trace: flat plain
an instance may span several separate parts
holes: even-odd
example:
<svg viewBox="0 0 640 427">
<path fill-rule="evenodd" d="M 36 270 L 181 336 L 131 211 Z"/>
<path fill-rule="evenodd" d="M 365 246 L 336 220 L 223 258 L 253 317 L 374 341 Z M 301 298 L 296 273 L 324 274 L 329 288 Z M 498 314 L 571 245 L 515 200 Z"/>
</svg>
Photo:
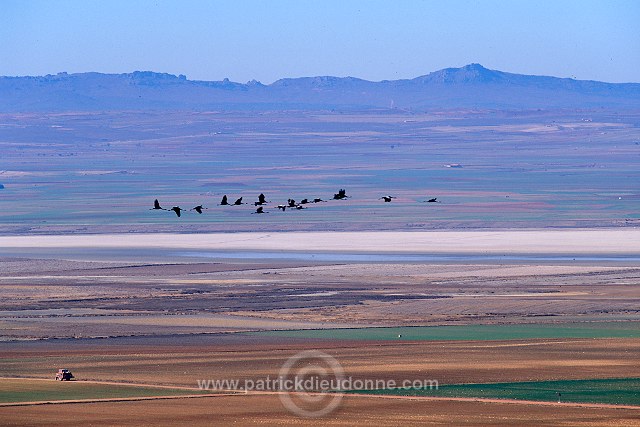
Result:
<svg viewBox="0 0 640 427">
<path fill-rule="evenodd" d="M 359 112 L 303 111 L 265 112 L 134 112 L 0 113 L 1 185 L 0 233 L 33 233 L 176 232 L 180 233 L 258 231 L 450 230 L 475 228 L 628 227 L 639 225 L 639 200 L 640 117 L 635 110 L 585 110 L 500 111 L 490 110 L 435 111 L 424 113 L 396 110 Z M 149 211 L 157 197 L 165 209 L 176 205 L 188 209 L 200 204 L 208 208 L 202 215 L 186 211 L 179 220 L 172 212 Z M 280 211 L 274 207 L 289 200 L 322 198 L 328 202 L 308 205 L 308 209 Z M 252 215 L 253 203 L 262 192 L 270 203 L 267 215 Z M 218 206 L 225 193 L 231 202 L 242 196 L 246 206 Z M 330 200 L 339 189 L 346 189 L 348 200 Z M 379 199 L 388 195 L 397 197 L 389 204 Z M 422 203 L 434 197 L 441 203 Z"/>
<path fill-rule="evenodd" d="M 152 387 L 184 387 L 198 394 L 198 380 L 231 378 L 249 380 L 276 376 L 288 358 L 308 349 L 319 350 L 336 358 L 350 377 L 362 380 L 393 380 L 436 379 L 444 390 L 418 398 L 391 392 L 380 396 L 347 396 L 338 410 L 322 421 L 344 426 L 354 422 L 358 413 L 367 413 L 373 422 L 438 423 L 447 418 L 454 423 L 479 423 L 501 414 L 495 424 L 532 423 L 540 420 L 591 423 L 595 425 L 635 425 L 640 409 L 625 400 L 613 404 L 606 399 L 566 401 L 552 408 L 545 407 L 556 395 L 548 392 L 539 407 L 516 392 L 514 400 L 485 393 L 476 400 L 455 401 L 468 395 L 464 384 L 490 384 L 565 381 L 562 392 L 572 394 L 568 381 L 629 379 L 634 395 L 632 378 L 639 378 L 640 339 L 637 335 L 639 296 L 636 284 L 640 272 L 633 262 L 590 262 L 506 263 L 499 261 L 478 263 L 302 261 L 288 258 L 285 252 L 279 260 L 208 258 L 176 255 L 176 249 L 148 249 L 157 259 L 151 263 L 140 241 L 134 245 L 143 258 L 123 260 L 119 250 L 108 256 L 102 251 L 85 249 L 79 256 L 71 245 L 56 249 L 55 256 L 41 248 L 31 248 L 32 253 L 48 255 L 39 259 L 4 258 L 0 282 L 4 297 L 0 312 L 3 335 L 0 377 L 50 379 L 56 367 L 71 367 L 80 381 L 98 384 L 133 384 L 153 389 L 144 396 L 166 395 Z M 312 425 L 318 421 L 288 415 L 275 396 L 248 393 L 237 396 L 163 400 L 160 406 L 152 400 L 68 404 L 83 415 L 73 419 L 79 424 L 95 422 L 116 404 L 118 414 L 102 419 L 106 424 L 138 424 L 146 419 L 169 425 L 186 416 L 197 424 L 238 422 L 248 424 L 260 421 Z M 7 423 L 29 424 L 34 417 L 44 423 L 71 423 L 59 405 L 0 407 Z"/>
<path fill-rule="evenodd" d="M 235 424 L 344 425 L 366 422 L 387 425 L 463 424 L 522 425 L 640 425 L 640 407 L 631 399 L 587 398 L 581 384 L 636 396 L 639 371 L 640 278 L 638 116 L 632 113 L 547 111 L 529 112 L 461 111 L 418 114 L 397 111 L 384 113 L 71 113 L 44 115 L 3 114 L 0 129 L 2 154 L 0 228 L 0 371 L 7 403 L 15 404 L 20 390 L 42 382 L 46 399 L 60 387 L 83 387 L 97 395 L 120 385 L 143 400 L 87 401 L 40 405 L 22 395 L 23 406 L 0 406 L 3 425 L 224 425 Z M 286 360 L 305 350 L 319 350 L 336 358 L 349 376 L 358 379 L 410 380 L 433 379 L 442 384 L 442 394 L 408 396 L 401 393 L 347 394 L 338 410 L 321 419 L 299 418 L 283 407 L 277 394 L 255 393 L 167 399 L 165 394 L 200 394 L 198 380 L 231 378 L 251 380 L 277 375 Z M 150 211 L 155 197 L 166 207 L 205 205 L 204 214 Z M 325 198 L 300 210 L 281 211 L 274 207 L 290 198 Z M 60 384 L 52 380 L 56 368 L 71 368 L 79 381 Z M 255 215 L 253 202 L 261 191 L 268 195 L 267 215 Z M 223 194 L 244 198 L 250 205 L 218 206 Z M 339 188 L 347 188 L 348 200 L 330 200 Z M 467 394 L 478 385 L 487 385 L 483 395 Z M 379 199 L 384 194 L 398 197 L 388 204 Z M 535 382 L 536 393 L 521 392 Z M 554 387 L 566 397 L 557 403 Z M 511 395 L 490 392 L 507 387 Z"/>
</svg>

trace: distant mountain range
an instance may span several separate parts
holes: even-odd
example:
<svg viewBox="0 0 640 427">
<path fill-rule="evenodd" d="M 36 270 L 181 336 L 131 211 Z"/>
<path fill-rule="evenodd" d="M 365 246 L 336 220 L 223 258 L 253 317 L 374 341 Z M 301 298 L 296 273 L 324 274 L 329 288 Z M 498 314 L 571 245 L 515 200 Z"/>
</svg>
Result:
<svg viewBox="0 0 640 427">
<path fill-rule="evenodd" d="M 464 108 L 483 109 L 534 109 L 565 108 L 588 109 L 606 108 L 625 109 L 640 109 L 640 83 L 619 84 L 551 77 L 514 74 L 487 69 L 478 64 L 471 64 L 460 68 L 448 68 L 412 79 L 390 80 L 375 82 L 349 77 L 310 77 L 281 79 L 267 86 L 253 80 L 244 84 L 228 81 L 192 81 L 183 76 L 145 71 L 122 74 L 85 73 L 73 74 L 62 73 L 38 77 L 0 77 L 0 112 L 135 110 L 324 110 L 406 109 L 415 111 Z"/>
</svg>

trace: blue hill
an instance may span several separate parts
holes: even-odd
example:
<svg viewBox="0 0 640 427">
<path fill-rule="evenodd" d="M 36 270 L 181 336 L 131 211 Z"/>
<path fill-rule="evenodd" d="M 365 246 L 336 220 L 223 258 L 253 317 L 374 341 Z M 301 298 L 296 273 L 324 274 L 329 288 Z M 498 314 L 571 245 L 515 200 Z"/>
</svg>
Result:
<svg viewBox="0 0 640 427">
<path fill-rule="evenodd" d="M 487 69 L 478 64 L 471 64 L 460 68 L 449 68 L 411 79 L 374 82 L 350 77 L 323 76 L 282 79 L 266 86 L 259 82 L 237 83 L 227 79 L 220 81 L 193 81 L 183 76 L 145 71 L 122 74 L 85 73 L 73 74 L 62 73 L 35 77 L 0 77 L 0 112 L 111 110 L 202 110 L 217 109 L 236 110 L 339 109 L 369 109 L 396 108 L 414 110 L 468 108 L 497 109 L 571 108 L 586 109 L 603 108 L 640 109 L 640 83 L 619 84 L 543 76 L 522 75 Z"/>
</svg>

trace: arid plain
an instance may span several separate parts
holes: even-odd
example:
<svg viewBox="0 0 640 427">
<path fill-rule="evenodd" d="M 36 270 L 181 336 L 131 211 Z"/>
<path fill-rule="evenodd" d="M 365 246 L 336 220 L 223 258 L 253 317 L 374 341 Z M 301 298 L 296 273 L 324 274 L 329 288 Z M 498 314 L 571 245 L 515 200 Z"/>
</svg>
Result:
<svg viewBox="0 0 640 427">
<path fill-rule="evenodd" d="M 598 112 L 526 112 L 458 111 L 419 115 L 404 113 L 173 113 L 2 115 L 3 159 L 0 224 L 0 377 L 8 378 L 0 390 L 0 418 L 5 425 L 124 425 L 231 424 L 344 425 L 367 422 L 383 425 L 465 424 L 520 425 L 640 425 L 637 382 L 640 377 L 640 207 L 637 116 Z M 179 397 L 177 390 L 199 393 L 198 380 L 225 378 L 251 380 L 277 375 L 287 359 L 305 350 L 319 350 L 337 359 L 347 375 L 357 379 L 435 379 L 443 393 L 349 393 L 335 411 L 320 419 L 298 417 L 283 407 L 276 392 L 218 393 L 203 397 Z M 114 392 L 108 402 L 82 391 L 73 403 L 41 405 L 37 402 L 60 400 L 58 386 L 95 384 L 96 390 L 113 383 L 159 388 L 142 401 L 137 394 Z M 447 392 L 447 386 L 525 383 L 542 389 L 542 398 L 527 391 L 512 395 Z M 205 205 L 204 214 L 150 211 L 155 197 L 166 207 Z M 324 198 L 302 210 L 280 211 L 274 207 L 290 198 Z M 61 367 L 73 369 L 77 382 L 57 385 L 52 376 Z M 261 191 L 268 195 L 267 215 L 255 215 L 253 201 Z M 218 206 L 223 194 L 244 198 L 250 205 Z M 330 200 L 338 188 L 346 188 L 349 200 Z M 397 197 L 389 204 L 379 199 L 387 194 Z M 592 389 L 574 392 L 586 381 Z"/>
</svg>

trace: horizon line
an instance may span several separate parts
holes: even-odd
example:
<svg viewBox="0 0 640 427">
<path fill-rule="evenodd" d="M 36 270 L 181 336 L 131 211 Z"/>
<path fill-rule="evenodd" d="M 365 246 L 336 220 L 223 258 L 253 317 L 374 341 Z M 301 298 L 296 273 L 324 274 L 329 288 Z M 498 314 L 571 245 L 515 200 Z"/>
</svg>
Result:
<svg viewBox="0 0 640 427">
<path fill-rule="evenodd" d="M 176 74 L 165 72 L 149 70 L 135 70 L 128 72 L 112 72 L 90 71 L 73 72 L 61 71 L 55 74 L 35 75 L 2 75 L 0 78 L 36 78 L 66 76 L 73 76 L 87 74 L 95 74 L 111 76 L 115 76 L 132 75 L 138 73 L 151 73 L 157 75 L 161 75 L 170 76 L 176 79 L 190 82 L 225 83 L 242 85 L 257 84 L 264 86 L 270 86 L 280 81 L 306 79 L 324 78 L 347 79 L 352 79 L 370 83 L 379 83 L 401 81 L 410 81 L 448 70 L 461 70 L 474 67 L 479 69 L 502 74 L 533 77 L 544 77 L 581 82 L 593 82 L 620 85 L 618 84 L 640 84 L 640 82 L 611 82 L 589 79 L 577 79 L 573 77 L 561 77 L 550 75 L 527 74 L 515 73 L 494 69 L 487 68 L 479 63 L 470 63 L 460 67 L 448 67 L 436 70 L 410 78 L 389 79 L 377 80 L 369 80 L 349 75 L 345 76 L 326 75 L 315 75 L 291 77 L 282 77 L 266 84 L 256 79 L 252 79 L 244 83 L 224 78 L 221 80 L 202 80 L 200 79 L 190 80 L 187 75 L 182 73 Z"/>
</svg>

